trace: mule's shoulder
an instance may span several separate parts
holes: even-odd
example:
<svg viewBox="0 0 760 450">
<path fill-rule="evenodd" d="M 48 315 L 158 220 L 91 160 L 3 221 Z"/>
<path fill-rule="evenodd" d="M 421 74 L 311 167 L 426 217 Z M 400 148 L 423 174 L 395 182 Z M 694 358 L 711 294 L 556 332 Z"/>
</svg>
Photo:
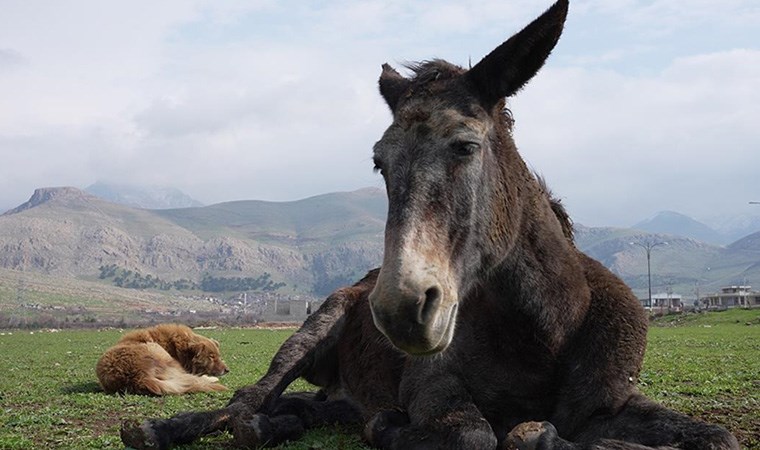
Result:
<svg viewBox="0 0 760 450">
<path fill-rule="evenodd" d="M 627 285 L 617 276 L 599 262 L 581 252 L 581 259 L 584 265 L 586 277 L 591 293 L 591 302 L 586 322 L 591 334 L 604 343 L 603 358 L 616 361 L 612 365 L 618 367 L 626 367 L 628 372 L 638 375 L 644 355 L 648 325 L 648 318 L 640 302 Z"/>
<path fill-rule="evenodd" d="M 643 309 L 635 296 L 629 287 L 623 282 L 621 278 L 614 274 L 601 263 L 582 252 L 578 251 L 580 261 L 583 266 L 586 279 L 592 294 L 592 299 L 602 300 L 601 299 L 620 301 L 625 304 L 637 313 L 643 314 Z"/>
<path fill-rule="evenodd" d="M 380 269 L 376 268 L 369 271 L 363 278 L 353 285 L 340 288 L 333 292 L 325 301 L 323 306 L 338 303 L 342 304 L 351 303 L 362 300 L 366 300 L 370 292 L 374 289 Z"/>
<path fill-rule="evenodd" d="M 579 429 L 585 419 L 595 414 L 616 414 L 634 393 L 644 356 L 648 320 L 639 302 L 623 281 L 596 260 L 578 251 L 579 257 L 591 295 L 590 303 L 582 324 L 565 350 L 561 359 L 566 375 L 566 388 L 561 389 L 558 405 L 551 422 L 566 433 Z"/>
</svg>

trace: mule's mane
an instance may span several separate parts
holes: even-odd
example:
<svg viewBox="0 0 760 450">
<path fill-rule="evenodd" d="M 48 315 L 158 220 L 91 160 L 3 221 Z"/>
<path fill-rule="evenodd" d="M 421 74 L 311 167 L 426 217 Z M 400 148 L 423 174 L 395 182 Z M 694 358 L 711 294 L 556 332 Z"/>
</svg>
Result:
<svg viewBox="0 0 760 450">
<path fill-rule="evenodd" d="M 432 81 L 456 78 L 466 72 L 462 67 L 450 63 L 441 59 L 433 59 L 424 61 L 408 63 L 404 66 L 413 72 L 414 76 L 411 81 L 416 86 L 427 84 Z"/>
<path fill-rule="evenodd" d="M 410 80 L 410 92 L 418 92 L 423 89 L 432 82 L 448 80 L 457 78 L 468 72 L 464 68 L 441 59 L 434 59 L 403 64 L 405 67 L 413 72 L 413 76 Z M 496 105 L 501 111 L 503 121 L 507 131 L 511 134 L 514 123 L 514 119 L 511 110 L 505 106 L 507 101 L 503 100 Z"/>
<path fill-rule="evenodd" d="M 568 240 L 572 242 L 574 241 L 574 229 L 573 222 L 562 203 L 561 199 L 555 196 L 555 195 L 548 186 L 545 179 L 542 175 L 535 173 L 536 179 L 541 189 L 548 199 L 550 203 L 552 211 L 560 223 L 563 233 Z"/>
</svg>

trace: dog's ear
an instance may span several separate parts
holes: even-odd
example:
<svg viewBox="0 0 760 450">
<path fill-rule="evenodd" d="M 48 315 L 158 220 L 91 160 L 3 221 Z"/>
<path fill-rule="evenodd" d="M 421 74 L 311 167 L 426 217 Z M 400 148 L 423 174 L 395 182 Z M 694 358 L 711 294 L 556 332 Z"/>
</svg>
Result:
<svg viewBox="0 0 760 450">
<path fill-rule="evenodd" d="M 202 339 L 197 339 L 192 341 L 189 347 L 190 352 L 196 357 L 207 354 L 210 346 L 207 342 Z"/>
<path fill-rule="evenodd" d="M 202 374 L 208 366 L 208 362 L 209 356 L 207 351 L 208 345 L 203 342 L 198 340 L 195 340 L 189 344 L 187 353 L 189 357 L 186 369 L 189 372 L 196 374 Z"/>
</svg>

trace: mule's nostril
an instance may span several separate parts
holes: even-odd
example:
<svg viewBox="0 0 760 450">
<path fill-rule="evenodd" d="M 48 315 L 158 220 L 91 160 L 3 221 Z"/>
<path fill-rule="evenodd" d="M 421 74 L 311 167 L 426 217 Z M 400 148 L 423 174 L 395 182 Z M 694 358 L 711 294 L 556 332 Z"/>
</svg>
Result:
<svg viewBox="0 0 760 450">
<path fill-rule="evenodd" d="M 425 291 L 425 298 L 421 306 L 420 305 L 418 320 L 420 324 L 426 323 L 432 319 L 441 301 L 441 290 L 437 286 L 433 286 Z"/>
</svg>

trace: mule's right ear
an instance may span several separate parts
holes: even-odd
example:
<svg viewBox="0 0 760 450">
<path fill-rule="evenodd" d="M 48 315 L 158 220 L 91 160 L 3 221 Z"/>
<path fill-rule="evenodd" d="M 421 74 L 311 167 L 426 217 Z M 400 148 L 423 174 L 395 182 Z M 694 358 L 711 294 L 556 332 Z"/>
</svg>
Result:
<svg viewBox="0 0 760 450">
<path fill-rule="evenodd" d="M 553 6 L 527 26 L 491 52 L 470 70 L 465 75 L 473 87 L 477 90 L 482 101 L 488 106 L 492 106 L 505 97 L 513 95 L 527 83 L 538 71 L 542 66 L 555 46 L 562 32 L 568 9 L 568 0 L 558 0 Z"/>
<path fill-rule="evenodd" d="M 384 63 L 382 66 L 382 72 L 379 81 L 379 88 L 381 94 L 390 108 L 394 113 L 402 96 L 407 90 L 410 84 L 409 80 L 405 78 L 389 65 Z"/>
</svg>

